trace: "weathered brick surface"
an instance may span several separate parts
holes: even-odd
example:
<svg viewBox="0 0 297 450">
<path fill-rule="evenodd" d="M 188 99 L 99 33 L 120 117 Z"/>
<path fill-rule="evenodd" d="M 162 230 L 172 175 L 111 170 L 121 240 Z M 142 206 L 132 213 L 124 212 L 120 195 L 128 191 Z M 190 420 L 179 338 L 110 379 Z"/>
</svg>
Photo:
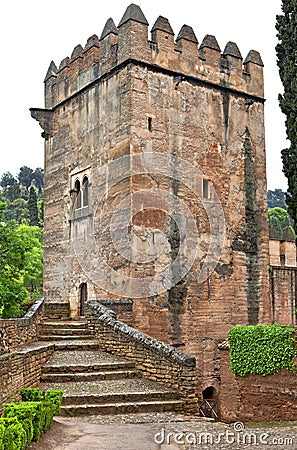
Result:
<svg viewBox="0 0 297 450">
<path fill-rule="evenodd" d="M 241 377 L 233 374 L 230 370 L 230 359 L 228 350 L 224 350 L 220 352 L 220 377 L 221 381 L 220 404 L 220 411 L 222 420 L 229 421 L 243 421 L 254 420 L 258 421 L 281 420 L 297 420 L 297 375 L 283 369 L 275 374 L 266 376 L 256 375 L 250 375 L 245 377 Z"/>
<path fill-rule="evenodd" d="M 297 267 L 283 267 L 272 266 L 270 270 L 270 285 L 271 291 L 273 322 L 283 325 L 296 324 L 297 322 Z"/>
</svg>

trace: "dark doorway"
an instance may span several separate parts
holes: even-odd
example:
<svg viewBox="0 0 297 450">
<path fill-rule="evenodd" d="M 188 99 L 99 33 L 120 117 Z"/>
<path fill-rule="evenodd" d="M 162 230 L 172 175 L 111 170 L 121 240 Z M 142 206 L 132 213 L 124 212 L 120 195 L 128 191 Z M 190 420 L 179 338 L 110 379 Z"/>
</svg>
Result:
<svg viewBox="0 0 297 450">
<path fill-rule="evenodd" d="M 80 285 L 79 292 L 80 301 L 79 304 L 79 316 L 84 316 L 84 310 L 85 302 L 87 301 L 88 297 L 87 287 L 87 283 L 83 283 Z"/>
<path fill-rule="evenodd" d="M 203 400 L 199 401 L 199 407 L 201 415 L 205 417 L 210 417 L 216 419 L 214 420 L 219 420 L 218 409 L 218 399 L 216 391 L 214 387 L 213 386 L 209 386 L 204 390 L 202 394 Z"/>
</svg>

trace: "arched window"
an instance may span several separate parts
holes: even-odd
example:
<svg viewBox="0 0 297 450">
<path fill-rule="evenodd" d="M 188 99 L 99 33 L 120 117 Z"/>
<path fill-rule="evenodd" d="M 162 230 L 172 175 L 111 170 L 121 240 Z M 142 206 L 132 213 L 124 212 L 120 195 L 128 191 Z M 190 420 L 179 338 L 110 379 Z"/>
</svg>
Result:
<svg viewBox="0 0 297 450">
<path fill-rule="evenodd" d="M 80 181 L 78 180 L 75 181 L 74 190 L 74 210 L 79 209 L 82 207 L 81 204 L 81 196 Z"/>
<path fill-rule="evenodd" d="M 87 177 L 86 176 L 83 178 L 82 191 L 82 207 L 84 207 L 88 206 L 89 194 L 88 190 L 89 188 L 89 182 Z"/>
</svg>

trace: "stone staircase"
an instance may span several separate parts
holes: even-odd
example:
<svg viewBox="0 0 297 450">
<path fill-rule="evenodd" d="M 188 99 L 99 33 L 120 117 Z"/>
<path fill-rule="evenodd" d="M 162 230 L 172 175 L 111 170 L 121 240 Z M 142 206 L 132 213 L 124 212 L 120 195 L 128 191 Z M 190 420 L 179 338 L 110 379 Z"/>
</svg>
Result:
<svg viewBox="0 0 297 450">
<path fill-rule="evenodd" d="M 165 386 L 142 377 L 136 369 L 133 361 L 118 357 L 100 350 L 98 340 L 93 337 L 84 320 L 70 321 L 44 321 L 40 328 L 39 335 L 40 340 L 54 342 L 56 350 L 43 368 L 40 389 L 64 389 L 64 395 L 60 414 L 71 416 L 83 414 L 87 415 L 102 414 L 119 414 L 178 411 L 182 411 L 183 403 L 179 398 L 178 392 Z"/>
</svg>

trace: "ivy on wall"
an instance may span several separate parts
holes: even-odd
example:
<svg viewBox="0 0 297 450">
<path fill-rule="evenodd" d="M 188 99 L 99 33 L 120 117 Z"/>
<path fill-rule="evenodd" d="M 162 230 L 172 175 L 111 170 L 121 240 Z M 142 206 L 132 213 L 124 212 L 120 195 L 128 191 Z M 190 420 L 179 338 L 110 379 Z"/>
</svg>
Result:
<svg viewBox="0 0 297 450">
<path fill-rule="evenodd" d="M 230 348 L 230 367 L 232 372 L 238 375 L 243 376 L 254 374 L 267 375 L 275 373 L 284 368 L 293 372 L 297 373 L 297 367 L 294 359 L 297 355 L 297 347 L 296 330 L 291 327 L 286 327 L 275 324 L 271 325 L 265 325 L 259 324 L 254 326 L 236 326 L 229 331 L 228 340 Z"/>
</svg>

